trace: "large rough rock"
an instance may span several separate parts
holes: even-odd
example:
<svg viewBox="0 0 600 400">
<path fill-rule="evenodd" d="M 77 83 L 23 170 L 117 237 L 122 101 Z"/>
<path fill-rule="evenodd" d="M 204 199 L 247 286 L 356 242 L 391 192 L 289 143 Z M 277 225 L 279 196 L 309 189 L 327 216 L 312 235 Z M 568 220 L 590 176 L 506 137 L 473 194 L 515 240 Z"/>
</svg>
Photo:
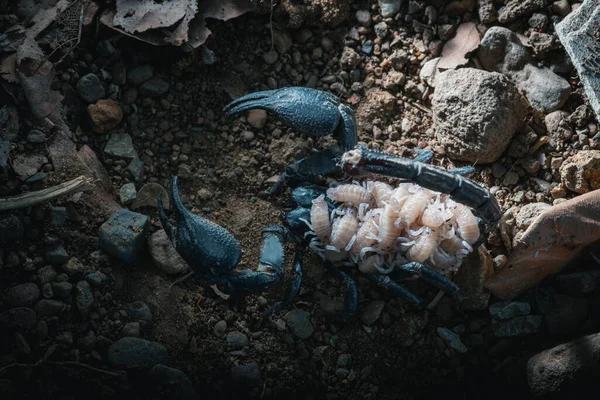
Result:
<svg viewBox="0 0 600 400">
<path fill-rule="evenodd" d="M 568 189 L 577 193 L 583 194 L 600 188 L 600 150 L 582 150 L 568 159 L 562 164 L 560 169 L 561 181 Z"/>
<path fill-rule="evenodd" d="M 498 21 L 504 24 L 505 23 L 511 22 L 523 16 L 531 13 L 534 11 L 544 8 L 547 4 L 547 0 L 509 0 L 501 11 L 498 16 Z"/>
<path fill-rule="evenodd" d="M 544 396 L 552 394 L 564 393 L 565 396 L 575 398 L 588 394 L 590 389 L 595 389 L 600 375 L 600 333 L 592 335 L 586 336 L 577 340 L 559 345 L 553 348 L 537 354 L 530 358 L 527 364 L 527 372 L 529 385 L 533 394 L 537 396 Z"/>
<path fill-rule="evenodd" d="M 527 104 L 512 83 L 503 75 L 470 68 L 446 71 L 436 77 L 436 88 L 432 102 L 433 120 L 437 139 L 451 158 L 468 162 L 489 163 L 496 161 L 508 146 L 512 137 L 521 124 L 526 114 Z"/>
<path fill-rule="evenodd" d="M 556 32 L 559 39 L 565 48 L 567 53 L 576 69 L 589 99 L 589 101 L 598 118 L 600 118 L 600 77 L 597 67 L 600 63 L 600 39 L 598 36 L 598 24 L 600 24 L 600 8 L 597 0 L 586 0 L 577 10 L 571 13 L 560 23 L 556 25 Z"/>
<path fill-rule="evenodd" d="M 508 29 L 500 26 L 494 26 L 487 30 L 478 51 L 478 57 L 485 70 L 499 72 L 505 75 L 524 93 L 532 107 L 539 112 L 548 113 L 561 108 L 565 103 L 571 92 L 571 87 L 567 81 L 553 72 L 548 68 L 540 68 L 536 66 L 530 49 L 526 48 L 520 41 L 517 35 Z"/>
</svg>

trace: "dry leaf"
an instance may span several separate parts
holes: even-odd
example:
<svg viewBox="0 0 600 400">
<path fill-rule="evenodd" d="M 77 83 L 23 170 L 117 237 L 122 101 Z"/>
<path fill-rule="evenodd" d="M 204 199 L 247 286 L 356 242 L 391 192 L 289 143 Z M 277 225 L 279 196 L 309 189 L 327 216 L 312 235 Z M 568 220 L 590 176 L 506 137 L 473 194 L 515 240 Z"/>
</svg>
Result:
<svg viewBox="0 0 600 400">
<path fill-rule="evenodd" d="M 541 213 L 529 227 L 514 247 L 510 255 L 506 266 L 499 270 L 485 282 L 485 286 L 496 296 L 504 300 L 513 299 L 549 276 L 560 271 L 587 246 L 600 240 L 600 190 L 595 190 L 552 207 Z"/>
<path fill-rule="evenodd" d="M 480 34 L 475 24 L 471 22 L 460 24 L 454 37 L 444 45 L 441 58 L 437 65 L 437 69 L 438 71 L 442 70 L 453 69 L 459 66 L 464 65 L 468 62 L 467 55 L 477 49 L 480 43 Z"/>
<path fill-rule="evenodd" d="M 55 6 L 47 9 L 43 9 L 38 12 L 32 19 L 31 23 L 33 24 L 27 31 L 27 36 L 31 38 L 35 38 L 43 31 L 54 21 L 55 21 L 57 16 L 68 8 L 74 2 L 71 0 L 60 0 Z"/>
<path fill-rule="evenodd" d="M 176 46 L 181 46 L 183 43 L 188 41 L 188 36 L 189 26 L 191 22 L 197 13 L 198 9 L 196 0 L 192 0 L 188 2 L 186 13 L 183 20 L 171 34 L 167 36 L 165 40 L 166 42 Z"/>
<path fill-rule="evenodd" d="M 151 29 L 171 27 L 185 16 L 189 3 L 196 0 L 174 0 L 166 1 L 144 0 L 116 0 L 116 12 L 114 17 L 113 24 L 127 32 L 132 34 L 144 32 Z"/>
</svg>

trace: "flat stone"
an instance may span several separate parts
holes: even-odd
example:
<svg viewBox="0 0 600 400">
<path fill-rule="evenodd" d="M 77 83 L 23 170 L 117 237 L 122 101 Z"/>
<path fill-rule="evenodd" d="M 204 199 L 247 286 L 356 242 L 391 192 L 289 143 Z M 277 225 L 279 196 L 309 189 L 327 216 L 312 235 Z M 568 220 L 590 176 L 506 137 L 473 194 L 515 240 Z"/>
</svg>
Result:
<svg viewBox="0 0 600 400">
<path fill-rule="evenodd" d="M 170 199 L 168 194 L 165 188 L 158 183 L 150 182 L 141 187 L 137 193 L 136 198 L 131 205 L 131 210 L 136 210 L 144 207 L 148 207 L 157 208 L 159 195 L 162 194 L 163 207 L 167 210 L 171 209 L 170 208 Z"/>
<path fill-rule="evenodd" d="M 531 307 L 529 303 L 523 302 L 499 302 L 491 305 L 490 304 L 489 311 L 493 319 L 500 320 L 507 320 L 519 316 L 524 316 L 529 315 L 531 311 Z"/>
<path fill-rule="evenodd" d="M 136 86 L 150 79 L 153 75 L 154 71 L 152 65 L 144 65 L 131 69 L 127 71 L 127 82 L 128 84 Z"/>
<path fill-rule="evenodd" d="M 150 236 L 148 240 L 148 246 L 151 257 L 154 263 L 159 269 L 168 274 L 180 274 L 187 271 L 189 268 L 188 264 L 182 259 L 173 246 L 165 231 L 163 230 L 159 230 Z"/>
<path fill-rule="evenodd" d="M 114 367 L 126 369 L 148 369 L 158 364 L 166 364 L 169 360 L 169 355 L 165 347 L 158 343 L 139 338 L 129 337 L 124 337 L 112 344 L 108 350 L 108 360 Z"/>
<path fill-rule="evenodd" d="M 600 368 L 600 333 L 590 335 L 565 343 L 539 353 L 530 358 L 527 364 L 527 375 L 530 388 L 534 396 L 546 396 L 558 393 L 563 393 L 568 397 L 572 395 L 583 398 L 587 394 L 591 393 L 597 386 Z"/>
<path fill-rule="evenodd" d="M 530 315 L 526 316 L 521 316 L 506 320 L 494 322 L 492 325 L 492 329 L 496 337 L 510 337 L 519 336 L 536 333 L 540 331 L 543 321 L 543 316 L 539 315 Z"/>
<path fill-rule="evenodd" d="M 141 301 L 135 301 L 135 302 L 123 305 L 122 309 L 126 311 L 128 315 L 132 320 L 136 320 L 143 321 L 147 323 L 151 323 L 153 318 L 152 312 L 151 311 L 147 304 Z"/>
<path fill-rule="evenodd" d="M 115 133 L 111 135 L 109 140 L 104 149 L 104 152 L 110 156 L 119 158 L 130 159 L 139 158 L 138 154 L 133 145 L 132 139 L 130 135 L 125 133 Z"/>
<path fill-rule="evenodd" d="M 144 96 L 151 97 L 156 97 L 164 95 L 169 92 L 169 83 L 159 78 L 153 78 L 147 81 L 146 81 L 139 86 L 139 93 Z"/>
<path fill-rule="evenodd" d="M 39 318 L 49 317 L 60 314 L 64 310 L 66 306 L 62 301 L 49 299 L 42 299 L 36 304 L 35 308 L 35 312 Z"/>
<path fill-rule="evenodd" d="M 135 182 L 141 182 L 143 178 L 144 174 L 144 163 L 138 158 L 134 158 L 130 163 L 127 168 L 127 169 L 131 174 Z"/>
<path fill-rule="evenodd" d="M 100 228 L 99 233 L 99 245 L 100 249 L 113 256 L 127 263 L 132 263 L 138 252 L 143 246 L 149 223 L 149 218 L 145 215 L 125 210 L 119 210 L 112 215 Z"/>
<path fill-rule="evenodd" d="M 441 327 L 438 327 L 437 330 L 438 335 L 453 349 L 459 353 L 463 354 L 469 350 L 467 348 L 461 340 L 459 334 L 449 329 Z"/>
<path fill-rule="evenodd" d="M 148 374 L 149 381 L 155 386 L 155 393 L 160 393 L 162 398 L 166 400 L 196 400 L 201 398 L 195 389 L 192 382 L 188 376 L 181 371 L 164 365 L 158 364 L 151 368 Z"/>
<path fill-rule="evenodd" d="M 28 154 L 18 154 L 12 159 L 12 163 L 13 169 L 18 178 L 22 180 L 25 180 L 33 175 L 38 172 L 43 165 L 48 163 L 48 159 L 42 155 Z"/>
<path fill-rule="evenodd" d="M 586 93 L 589 101 L 597 116 L 600 120 L 600 75 L 597 70 L 600 66 L 600 36 L 598 27 L 600 23 L 600 10 L 597 0 L 585 0 L 575 11 L 571 13 L 555 27 L 557 35 L 567 52 L 571 60 L 577 71 Z"/>
</svg>

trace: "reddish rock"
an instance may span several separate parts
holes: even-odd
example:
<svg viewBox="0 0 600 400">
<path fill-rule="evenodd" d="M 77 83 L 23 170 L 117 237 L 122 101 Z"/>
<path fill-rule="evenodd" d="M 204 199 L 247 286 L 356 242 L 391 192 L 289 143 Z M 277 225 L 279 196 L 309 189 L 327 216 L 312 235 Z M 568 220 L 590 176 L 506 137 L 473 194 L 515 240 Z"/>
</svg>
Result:
<svg viewBox="0 0 600 400">
<path fill-rule="evenodd" d="M 102 99 L 93 104 L 89 105 L 87 110 L 93 124 L 92 129 L 98 133 L 105 133 L 110 131 L 118 126 L 122 120 L 123 116 L 123 113 L 120 107 L 114 100 L 108 99 Z"/>
</svg>

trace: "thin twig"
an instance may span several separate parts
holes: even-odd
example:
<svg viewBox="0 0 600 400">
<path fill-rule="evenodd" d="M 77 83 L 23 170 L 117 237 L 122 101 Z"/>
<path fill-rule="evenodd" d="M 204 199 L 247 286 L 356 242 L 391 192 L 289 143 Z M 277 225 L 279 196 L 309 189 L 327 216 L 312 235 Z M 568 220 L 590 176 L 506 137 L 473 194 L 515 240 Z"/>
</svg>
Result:
<svg viewBox="0 0 600 400">
<path fill-rule="evenodd" d="M 432 113 L 431 109 L 417 103 L 413 103 L 408 101 L 405 101 L 405 104 L 418 109 L 423 112 L 428 113 L 426 114 L 432 115 Z"/>
<path fill-rule="evenodd" d="M 445 292 L 442 290 L 440 290 L 434 298 L 429 304 L 426 308 L 430 311 L 434 309 L 442 298 L 444 296 Z"/>
<path fill-rule="evenodd" d="M 104 374 L 118 377 L 122 375 L 122 373 L 117 373 L 108 371 L 93 367 L 89 365 L 74 361 L 54 362 L 46 361 L 42 359 L 42 360 L 32 364 L 18 363 L 13 363 L 0 368 L 0 376 L 6 371 L 10 369 L 15 367 L 30 368 L 34 368 L 40 365 L 45 363 L 45 364 L 61 366 L 76 366 L 80 367 L 96 372 Z"/>
<path fill-rule="evenodd" d="M 49 201 L 59 197 L 87 190 L 91 187 L 92 178 L 83 175 L 74 179 L 46 189 L 27 193 L 12 197 L 4 198 L 0 198 L 0 211 L 5 211 L 25 208 Z"/>
</svg>

